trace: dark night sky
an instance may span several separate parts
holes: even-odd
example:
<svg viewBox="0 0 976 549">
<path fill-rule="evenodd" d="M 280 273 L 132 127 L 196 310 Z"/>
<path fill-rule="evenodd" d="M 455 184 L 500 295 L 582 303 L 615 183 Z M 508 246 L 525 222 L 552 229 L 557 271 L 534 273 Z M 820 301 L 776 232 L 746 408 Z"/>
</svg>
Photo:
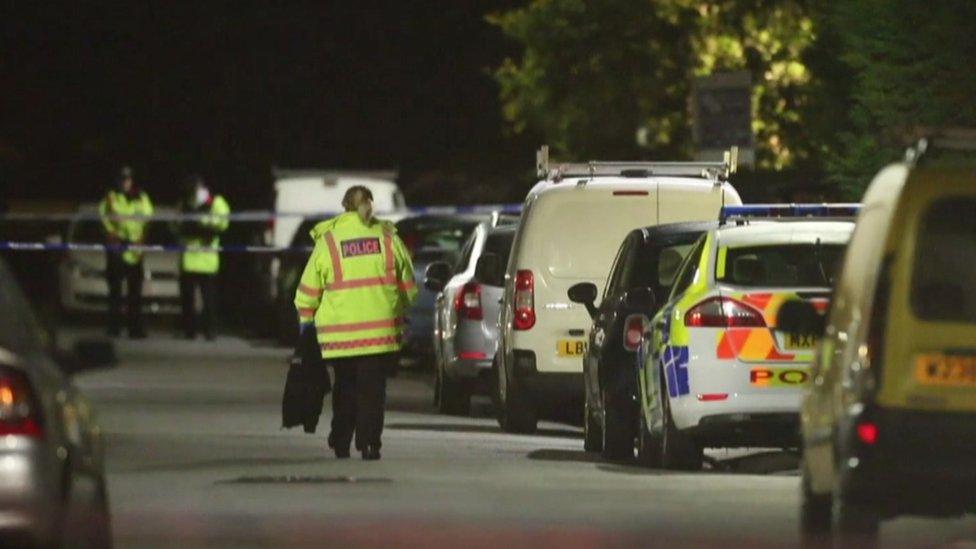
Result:
<svg viewBox="0 0 976 549">
<path fill-rule="evenodd" d="M 484 14 L 522 3 L 515 0 L 360 1 L 297 3 L 245 2 L 130 2 L 96 7 L 26 1 L 3 9 L 0 24 L 0 198 L 93 199 L 121 163 L 132 163 L 142 184 L 162 199 L 172 198 L 181 175 L 200 170 L 240 205 L 260 206 L 268 190 L 271 165 L 297 167 L 400 168 L 406 191 L 424 199 L 413 183 L 446 174 L 447 181 L 463 181 L 462 173 L 490 176 L 512 173 L 512 156 L 531 167 L 533 143 L 503 137 L 496 88 L 488 71 L 506 54 L 518 53 L 484 19 Z"/>
</svg>

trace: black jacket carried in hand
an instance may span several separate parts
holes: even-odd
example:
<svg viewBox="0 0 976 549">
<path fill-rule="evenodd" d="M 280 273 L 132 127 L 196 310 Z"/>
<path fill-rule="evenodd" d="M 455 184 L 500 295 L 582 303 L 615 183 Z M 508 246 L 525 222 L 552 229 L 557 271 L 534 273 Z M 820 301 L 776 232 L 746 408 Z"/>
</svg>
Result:
<svg viewBox="0 0 976 549">
<path fill-rule="evenodd" d="M 291 358 L 282 401 L 282 427 L 289 428 L 302 425 L 306 433 L 314 433 L 316 429 L 323 406 L 324 397 L 331 391 L 331 380 L 316 337 L 316 331 L 313 326 L 303 328 L 295 353 Z"/>
</svg>

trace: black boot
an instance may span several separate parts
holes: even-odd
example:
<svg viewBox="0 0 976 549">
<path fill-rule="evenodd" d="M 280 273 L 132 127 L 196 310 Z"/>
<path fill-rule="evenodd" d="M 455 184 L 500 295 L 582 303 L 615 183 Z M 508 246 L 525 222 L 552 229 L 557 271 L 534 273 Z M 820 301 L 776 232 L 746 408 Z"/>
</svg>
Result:
<svg viewBox="0 0 976 549">
<path fill-rule="evenodd" d="M 337 447 L 333 436 L 330 432 L 328 439 L 328 444 L 329 448 L 333 449 L 336 458 L 341 459 L 345 459 L 350 457 L 350 449 L 348 445 L 341 447 Z"/>
<path fill-rule="evenodd" d="M 362 450 L 362 459 L 367 461 L 376 460 L 380 460 L 381 457 L 380 452 L 380 446 L 370 445 Z"/>
</svg>

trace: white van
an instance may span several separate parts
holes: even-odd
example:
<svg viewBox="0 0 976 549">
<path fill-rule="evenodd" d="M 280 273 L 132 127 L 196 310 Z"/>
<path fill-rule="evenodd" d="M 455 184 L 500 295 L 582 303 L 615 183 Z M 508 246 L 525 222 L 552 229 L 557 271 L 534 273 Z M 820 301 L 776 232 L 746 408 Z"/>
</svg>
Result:
<svg viewBox="0 0 976 549">
<path fill-rule="evenodd" d="M 722 206 L 742 204 L 737 191 L 725 181 L 735 168 L 734 154 L 727 155 L 725 162 L 594 162 L 550 168 L 545 147 L 539 154 L 538 169 L 541 180 L 528 194 L 507 269 L 500 324 L 502 341 L 495 362 L 498 378 L 498 420 L 504 430 L 511 432 L 534 432 L 540 407 L 558 413 L 560 406 L 578 410 L 583 397 L 582 361 L 592 320 L 586 310 L 568 299 L 567 290 L 578 282 L 591 282 L 602 288 L 621 242 L 632 229 L 651 225 L 691 221 L 717 220 Z"/>
<path fill-rule="evenodd" d="M 323 214 L 334 214 L 342 211 L 342 198 L 350 187 L 360 185 L 369 188 L 373 195 L 374 211 L 385 219 L 396 220 L 384 215 L 407 209 L 402 192 L 394 181 L 396 172 L 361 172 L 298 170 L 275 170 L 275 214 L 287 214 L 275 220 L 269 244 L 280 247 L 288 247 L 304 217 Z"/>
</svg>

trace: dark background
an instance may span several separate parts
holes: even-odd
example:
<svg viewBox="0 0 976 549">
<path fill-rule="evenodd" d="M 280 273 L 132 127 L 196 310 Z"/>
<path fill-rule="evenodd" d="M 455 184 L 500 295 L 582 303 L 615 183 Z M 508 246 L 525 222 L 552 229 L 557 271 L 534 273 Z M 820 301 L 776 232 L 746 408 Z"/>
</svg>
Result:
<svg viewBox="0 0 976 549">
<path fill-rule="evenodd" d="M 397 168 L 409 203 L 520 200 L 531 181 L 536 139 L 506 137 L 491 69 L 516 49 L 483 16 L 522 4 L 516 0 L 382 2 L 367 0 L 305 3 L 237 2 L 148 2 L 85 4 L 19 2 L 2 10 L 0 32 L 0 203 L 25 199 L 97 200 L 122 163 L 133 165 L 138 182 L 160 201 L 175 201 L 180 179 L 189 172 L 202 172 L 238 209 L 269 205 L 272 167 Z"/>
</svg>

